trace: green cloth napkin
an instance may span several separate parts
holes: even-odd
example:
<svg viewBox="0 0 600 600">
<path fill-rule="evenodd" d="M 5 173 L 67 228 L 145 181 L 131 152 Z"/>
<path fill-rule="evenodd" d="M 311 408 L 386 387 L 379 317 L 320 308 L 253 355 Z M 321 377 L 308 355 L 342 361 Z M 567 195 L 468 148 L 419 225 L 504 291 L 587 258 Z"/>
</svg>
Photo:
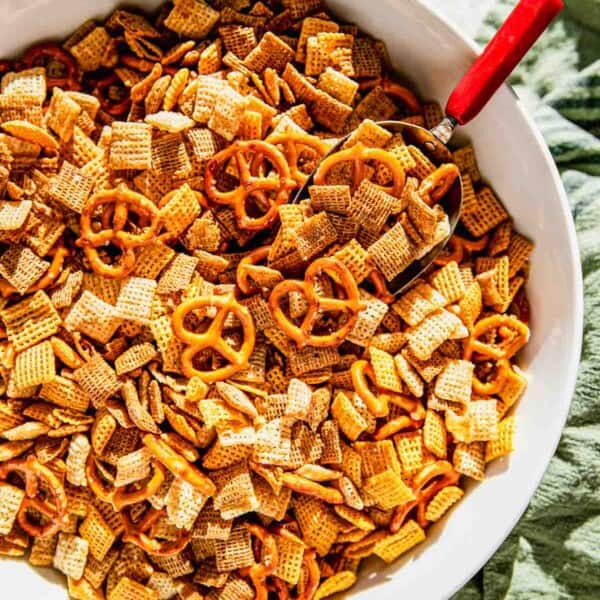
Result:
<svg viewBox="0 0 600 600">
<path fill-rule="evenodd" d="M 583 353 L 578 382 L 568 422 L 559 447 L 538 490 L 526 512 L 507 540 L 479 574 L 455 596 L 453 600 L 524 600 L 555 599 L 600 600 L 600 0 L 565 0 L 566 9 L 521 64 L 510 81 L 533 115 L 548 144 L 560 171 L 569 199 L 577 229 L 582 258 L 585 290 L 585 321 Z M 490 9 L 479 29 L 476 41 L 485 45 L 517 0 L 478 0 L 489 3 Z M 453 0 L 451 17 L 457 14 L 457 5 L 464 4 L 465 10 L 458 22 L 465 30 L 474 31 L 473 24 L 468 22 L 470 0 Z M 445 13 L 447 0 L 425 0 Z"/>
</svg>

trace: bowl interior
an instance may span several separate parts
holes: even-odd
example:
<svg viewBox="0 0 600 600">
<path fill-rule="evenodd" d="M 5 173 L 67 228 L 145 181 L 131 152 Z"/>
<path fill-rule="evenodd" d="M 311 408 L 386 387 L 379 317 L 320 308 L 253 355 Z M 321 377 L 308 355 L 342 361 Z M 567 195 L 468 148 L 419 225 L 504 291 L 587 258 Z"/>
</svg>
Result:
<svg viewBox="0 0 600 600">
<path fill-rule="evenodd" d="M 443 521 L 430 530 L 427 541 L 398 563 L 387 567 L 374 561 L 366 566 L 351 598 L 366 600 L 376 593 L 381 600 L 397 598 L 400 591 L 422 599 L 437 600 L 451 596 L 488 559 L 510 531 L 525 508 L 554 451 L 566 417 L 573 390 L 581 341 L 582 301 L 581 276 L 575 237 L 566 199 L 558 175 L 543 141 L 521 108 L 513 92 L 507 87 L 502 88 L 482 114 L 460 134 L 473 140 L 482 173 L 505 204 L 520 231 L 536 242 L 528 290 L 532 308 L 532 338 L 522 361 L 531 382 L 517 409 L 516 450 L 509 459 L 497 461 L 488 469 L 489 477 L 482 485 L 472 485 L 464 500 Z M 368 3 L 360 0 L 331 0 L 328 4 L 339 17 L 386 41 L 395 67 L 426 98 L 444 103 L 451 89 L 475 57 L 474 47 L 452 28 L 416 0 L 380 0 Z M 25 0 L 8 4 L 0 22 L 0 57 L 10 57 L 38 40 L 64 37 L 86 19 L 104 16 L 118 4 L 109 0 L 76 3 L 69 0 Z M 59 575 L 33 570 L 24 562 L 0 560 L 0 577 L 10 590 L 19 590 L 24 598 L 43 597 L 47 600 L 62 600 L 67 596 Z M 132 2 L 152 9 L 161 3 L 156 0 Z"/>
</svg>

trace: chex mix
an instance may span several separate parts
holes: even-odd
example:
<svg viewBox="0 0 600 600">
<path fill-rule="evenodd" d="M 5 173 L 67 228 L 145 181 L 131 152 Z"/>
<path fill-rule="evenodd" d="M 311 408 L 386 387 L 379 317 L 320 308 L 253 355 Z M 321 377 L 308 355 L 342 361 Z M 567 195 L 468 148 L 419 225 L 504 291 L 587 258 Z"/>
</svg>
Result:
<svg viewBox="0 0 600 600">
<path fill-rule="evenodd" d="M 471 145 L 454 151 L 452 163 L 436 164 L 418 146 L 377 124 L 392 118 L 431 128 L 443 116 L 439 105 L 422 101 L 394 75 L 384 43 L 329 15 L 320 0 L 174 0 L 153 16 L 117 9 L 103 22 L 87 21 L 64 42 L 34 45 L 17 62 L 1 62 L 0 108 L 0 555 L 27 558 L 34 566 L 53 567 L 67 576 L 69 595 L 78 600 L 182 600 L 321 599 L 353 586 L 363 559 L 373 556 L 390 563 L 426 538 L 426 530 L 462 498 L 467 479 L 483 480 L 487 463 L 512 451 L 515 422 L 511 410 L 527 386 L 515 358 L 529 339 L 529 307 L 524 291 L 533 244 L 516 231 L 500 200 L 482 180 Z M 441 200 L 462 179 L 465 206 L 459 227 L 430 270 L 397 297 L 393 281 L 414 262 L 448 239 L 451 228 Z M 316 169 L 305 198 L 294 198 Z"/>
</svg>

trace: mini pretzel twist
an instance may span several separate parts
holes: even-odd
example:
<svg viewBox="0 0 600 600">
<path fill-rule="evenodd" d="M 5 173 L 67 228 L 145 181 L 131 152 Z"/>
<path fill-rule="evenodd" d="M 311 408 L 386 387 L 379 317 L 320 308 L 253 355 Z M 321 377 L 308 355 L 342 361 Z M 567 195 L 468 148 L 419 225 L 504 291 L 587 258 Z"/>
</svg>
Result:
<svg viewBox="0 0 600 600">
<path fill-rule="evenodd" d="M 411 114 L 415 115 L 422 112 L 422 107 L 416 95 L 409 89 L 387 77 L 384 77 L 381 83 L 383 89 L 386 94 L 400 100 L 406 107 Z"/>
<path fill-rule="evenodd" d="M 158 209 L 154 203 L 143 195 L 129 190 L 123 185 L 115 189 L 96 193 L 88 201 L 82 212 L 80 222 L 80 237 L 77 241 L 77 245 L 83 248 L 92 269 L 98 274 L 108 278 L 119 279 L 126 277 L 135 267 L 135 258 L 134 249 L 151 244 L 157 237 L 161 226 L 161 222 Z M 102 261 L 97 249 L 111 243 L 120 249 L 122 253 L 121 264 L 110 265 Z M 129 232 L 124 229 L 129 222 L 130 213 L 137 215 L 141 232 Z M 98 209 L 102 209 L 101 218 L 101 231 L 95 231 L 93 219 Z"/>
<path fill-rule="evenodd" d="M 469 361 L 474 353 L 493 360 L 510 359 L 528 342 L 530 333 L 529 328 L 515 317 L 508 315 L 502 315 L 498 314 L 482 319 L 476 323 L 466 344 L 464 352 L 464 359 Z M 480 340 L 483 336 L 491 334 L 500 341 L 484 342 Z"/>
<path fill-rule="evenodd" d="M 248 271 L 248 267 L 255 267 L 259 263 L 267 259 L 272 246 L 262 246 L 246 254 L 239 262 L 236 273 L 236 278 L 237 284 L 243 294 L 248 296 L 260 291 L 251 283 Z"/>
<path fill-rule="evenodd" d="M 102 110 L 113 117 L 121 117 L 127 114 L 131 106 L 131 100 L 128 89 L 124 87 L 121 81 L 116 74 L 111 73 L 97 81 L 93 90 L 93 95 L 99 100 Z"/>
<path fill-rule="evenodd" d="M 469 240 L 455 234 L 449 239 L 447 246 L 446 251 L 435 259 L 435 264 L 439 266 L 447 264 L 454 261 L 458 263 L 464 262 L 463 261 L 465 251 L 472 252 L 478 252 L 483 250 L 487 245 L 489 241 L 489 236 L 484 236 L 477 240 Z"/>
<path fill-rule="evenodd" d="M 275 146 L 281 146 L 289 167 L 291 176 L 296 182 L 298 187 L 302 187 L 308 179 L 309 175 L 301 170 L 300 165 L 301 152 L 303 148 L 312 150 L 316 155 L 316 160 L 318 161 L 329 152 L 329 145 L 319 138 L 308 134 L 292 131 L 269 137 L 268 141 Z"/>
<path fill-rule="evenodd" d="M 51 537 L 68 523 L 67 515 L 68 507 L 67 497 L 63 486 L 57 476 L 47 467 L 38 462 L 34 455 L 30 455 L 23 459 L 14 459 L 0 464 L 0 480 L 5 482 L 11 473 L 17 473 L 23 477 L 25 484 L 25 495 L 17 516 L 17 520 L 22 529 L 30 536 L 42 538 Z M 49 522 L 45 524 L 34 522 L 29 518 L 28 513 L 32 508 L 45 517 Z M 40 482 L 44 482 L 46 489 L 42 490 L 48 493 L 51 497 L 45 498 L 40 498 Z"/>
<path fill-rule="evenodd" d="M 249 533 L 260 541 L 261 545 L 261 561 L 249 567 L 240 570 L 241 576 L 249 576 L 255 588 L 255 600 L 267 600 L 268 596 L 267 577 L 271 576 L 277 568 L 279 559 L 277 545 L 275 537 L 262 527 L 255 524 L 246 523 L 245 526 Z"/>
<path fill-rule="evenodd" d="M 189 543 L 192 535 L 184 529 L 177 529 L 177 538 L 174 540 L 160 540 L 153 536 L 153 530 L 158 520 L 166 515 L 166 508 L 159 509 L 151 508 L 143 516 L 140 520 L 134 523 L 128 514 L 126 510 L 121 510 L 120 515 L 124 530 L 122 537 L 123 542 L 130 542 L 135 544 L 140 548 L 149 554 L 163 556 L 169 556 L 180 553 Z"/>
<path fill-rule="evenodd" d="M 73 56 L 58 44 L 53 42 L 47 42 L 34 45 L 26 51 L 23 57 L 23 64 L 25 68 L 44 66 L 46 70 L 46 83 L 48 88 L 58 87 L 75 91 L 81 89 L 78 81 L 79 75 L 79 69 L 76 61 Z"/>
<path fill-rule="evenodd" d="M 366 147 L 360 142 L 350 148 L 332 154 L 322 161 L 314 176 L 314 185 L 326 185 L 328 175 L 335 166 L 345 163 L 352 163 L 352 171 L 353 189 L 356 190 L 367 176 L 368 161 L 378 162 L 388 168 L 392 175 L 392 186 L 380 186 L 386 193 L 399 197 L 404 189 L 406 178 L 405 171 L 400 162 L 390 153 L 383 149 Z"/>
<path fill-rule="evenodd" d="M 278 219 L 278 207 L 289 200 L 291 192 L 297 187 L 296 181 L 292 178 L 286 158 L 278 148 L 271 144 L 261 141 L 237 141 L 226 149 L 220 152 L 208 162 L 205 175 L 205 191 L 210 200 L 217 204 L 230 207 L 234 210 L 238 227 L 243 230 L 254 231 L 261 231 L 271 226 Z M 230 191 L 219 191 L 217 177 L 223 166 L 232 159 L 236 162 L 239 180 L 239 186 Z M 274 167 L 276 176 L 252 175 L 251 160 L 259 154 L 261 161 L 267 161 Z M 247 202 L 253 199 L 264 212 L 261 217 L 253 217 L 248 213 Z"/>
<path fill-rule="evenodd" d="M 455 164 L 442 164 L 421 182 L 418 191 L 419 196 L 430 206 L 440 202 L 449 191 L 459 177 L 460 179 L 460 172 L 458 168 Z"/>
<path fill-rule="evenodd" d="M 417 507 L 417 522 L 424 528 L 429 522 L 425 517 L 427 506 L 431 499 L 442 489 L 447 486 L 456 485 L 461 475 L 455 471 L 453 466 L 448 461 L 436 461 L 425 466 L 414 478 L 412 485 L 415 496 L 415 500 L 410 501 L 400 506 L 395 510 L 394 515 L 390 523 L 390 531 L 395 534 L 402 526 L 411 510 Z"/>
<path fill-rule="evenodd" d="M 179 305 L 172 315 L 172 324 L 175 335 L 188 346 L 182 353 L 181 362 L 184 374 L 188 377 L 199 376 L 206 384 L 226 380 L 238 372 L 247 369 L 249 365 L 249 359 L 254 349 L 256 333 L 254 323 L 248 309 L 237 302 L 232 294 L 225 296 L 204 296 L 187 301 Z M 196 333 L 186 328 L 185 323 L 186 317 L 195 310 L 208 307 L 217 307 L 217 313 L 211 324 L 204 333 Z M 200 371 L 193 366 L 193 359 L 198 353 L 207 349 L 213 349 L 223 357 L 229 364 L 223 367 L 209 371 Z M 243 342 L 239 350 L 236 350 L 223 339 L 223 330 L 228 313 L 234 314 L 240 322 L 243 332 Z"/>
<path fill-rule="evenodd" d="M 360 300 L 358 287 L 351 273 L 343 263 L 331 256 L 314 261 L 306 271 L 304 281 L 294 280 L 286 280 L 277 285 L 271 293 L 269 300 L 271 311 L 275 320 L 283 332 L 296 342 L 299 348 L 311 346 L 324 348 L 338 346 L 352 330 L 358 318 L 359 313 L 366 307 Z M 286 315 L 281 307 L 281 302 L 292 291 L 298 292 L 304 296 L 309 305 L 308 310 L 300 326 L 295 325 Z M 320 312 L 343 312 L 348 314 L 348 319 L 339 329 L 329 334 L 317 335 L 312 332 Z M 330 275 L 339 285 L 344 292 L 345 298 L 332 298 L 319 296 L 316 286 L 318 278 L 323 274 Z"/>
<path fill-rule="evenodd" d="M 372 392 L 369 386 L 368 379 L 375 385 L 375 374 L 372 366 L 367 360 L 358 360 L 353 363 L 351 367 L 351 375 L 354 388 L 357 393 L 364 402 L 373 416 L 378 417 L 386 417 L 389 411 L 388 404 L 384 397 L 376 394 Z"/>
<path fill-rule="evenodd" d="M 86 464 L 86 477 L 91 490 L 93 491 L 95 495 L 105 502 L 112 504 L 117 511 L 121 510 L 127 506 L 146 500 L 157 493 L 165 478 L 166 471 L 162 464 L 157 461 L 152 461 L 153 472 L 151 478 L 139 489 L 131 491 L 126 491 L 125 486 L 121 488 L 112 487 L 104 483 L 99 473 L 93 453 L 89 454 Z"/>
</svg>

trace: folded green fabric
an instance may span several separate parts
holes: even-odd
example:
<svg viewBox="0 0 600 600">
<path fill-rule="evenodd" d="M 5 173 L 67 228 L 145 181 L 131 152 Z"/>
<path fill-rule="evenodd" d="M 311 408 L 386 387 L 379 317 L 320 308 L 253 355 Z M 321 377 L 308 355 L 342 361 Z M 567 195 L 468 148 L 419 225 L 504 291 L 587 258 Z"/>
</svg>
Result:
<svg viewBox="0 0 600 600">
<path fill-rule="evenodd" d="M 583 352 L 577 387 L 568 422 L 559 447 L 537 492 L 522 519 L 496 554 L 473 580 L 454 596 L 454 600 L 495 600 L 505 598 L 511 600 L 600 600 L 600 138 L 600 0 L 565 0 L 567 9 L 538 43 L 516 71 L 511 81 L 535 119 L 546 140 L 560 170 L 569 198 L 577 230 L 582 259 L 586 300 Z M 486 44 L 517 0 L 495 0 L 481 27 L 477 40 Z M 431 4 L 443 10 L 444 1 L 430 0 Z M 453 0 L 465 4 L 466 15 L 468 0 Z"/>
</svg>

